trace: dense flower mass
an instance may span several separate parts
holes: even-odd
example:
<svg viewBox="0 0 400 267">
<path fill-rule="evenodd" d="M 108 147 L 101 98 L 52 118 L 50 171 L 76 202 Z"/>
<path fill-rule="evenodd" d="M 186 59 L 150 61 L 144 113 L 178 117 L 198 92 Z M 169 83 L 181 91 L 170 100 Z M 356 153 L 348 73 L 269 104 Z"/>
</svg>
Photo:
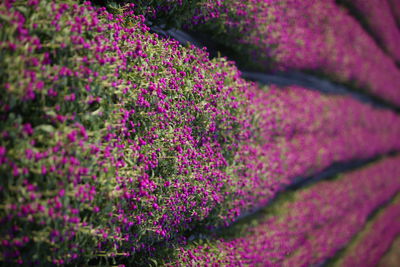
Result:
<svg viewBox="0 0 400 267">
<path fill-rule="evenodd" d="M 149 33 L 142 17 L 133 15 L 129 8 L 120 11 L 121 15 L 110 14 L 103 9 L 96 10 L 88 3 L 80 7 L 73 1 L 58 3 L 51 1 L 34 1 L 30 7 L 21 2 L 6 2 L 1 5 L 1 66 L 1 137 L 1 218 L 2 258 L 19 261 L 51 261 L 59 264 L 74 260 L 79 256 L 93 257 L 106 250 L 109 255 L 127 255 L 143 250 L 160 240 L 173 238 L 176 232 L 190 228 L 190 224 L 208 217 L 218 219 L 231 210 L 215 208 L 232 192 L 230 168 L 239 140 L 244 141 L 250 137 L 251 108 L 247 108 L 250 96 L 246 90 L 251 85 L 240 79 L 235 68 L 223 59 L 210 61 L 203 50 L 181 48 L 177 42 L 168 40 L 161 41 Z"/>
<path fill-rule="evenodd" d="M 399 198 L 396 201 L 387 207 L 375 218 L 360 232 L 356 238 L 345 251 L 343 256 L 334 264 L 337 266 L 377 266 L 377 265 L 381 258 L 386 252 L 394 240 L 400 233 L 400 207 Z"/>
<path fill-rule="evenodd" d="M 346 96 L 325 95 L 299 87 L 278 88 L 270 87 L 270 88 L 256 91 L 252 101 L 258 120 L 259 134 L 247 143 L 238 152 L 239 157 L 246 167 L 243 171 L 240 180 L 246 191 L 241 191 L 244 199 L 248 199 L 247 204 L 251 207 L 264 205 L 275 196 L 277 192 L 291 184 L 321 171 L 334 163 L 351 161 L 357 159 L 365 159 L 400 149 L 399 135 L 398 116 L 389 110 L 379 110 Z"/>
<path fill-rule="evenodd" d="M 186 248 L 182 248 L 178 254 L 178 261 L 176 265 L 204 264 L 217 262 L 222 265 L 229 266 L 254 265 L 258 264 L 264 266 L 309 266 L 319 264 L 331 257 L 348 243 L 355 234 L 362 229 L 370 213 L 376 208 L 390 200 L 400 190 L 400 173 L 399 156 L 393 158 L 389 158 L 361 170 L 346 174 L 334 180 L 319 183 L 299 191 L 287 194 L 286 198 L 271 206 L 256 220 L 236 224 L 226 237 L 217 237 L 212 241 L 199 245 L 194 242 Z M 383 222 L 390 217 L 395 219 L 399 212 L 393 213 L 393 206 L 378 223 Z M 398 231 L 398 224 L 385 224 L 391 233 Z M 359 246 L 367 249 L 372 248 L 372 246 Z"/>
<path fill-rule="evenodd" d="M 389 54 L 392 57 L 397 61 L 400 62 L 400 51 L 399 47 L 400 41 L 400 32 L 397 27 L 395 18 L 392 14 L 391 6 L 390 5 L 389 0 L 341 0 L 348 5 L 358 13 L 360 17 L 364 20 L 368 28 L 377 39 L 379 43 L 381 43 L 383 47 Z M 400 3 L 397 3 L 398 6 Z"/>
<path fill-rule="evenodd" d="M 95 7 L 89 2 L 40 0 L 20 1 L 7 0 L 0 4 L 0 167 L 0 244 L 0 260 L 8 264 L 44 265 L 85 264 L 89 262 L 122 259 L 129 264 L 149 264 L 158 251 L 183 244 L 194 229 L 214 230 L 230 223 L 242 215 L 269 202 L 288 186 L 335 163 L 368 158 L 400 150 L 400 117 L 389 109 L 380 109 L 343 95 L 326 95 L 295 86 L 286 88 L 262 87 L 242 79 L 234 63 L 222 58 L 210 59 L 206 51 L 193 46 L 183 47 L 176 41 L 161 38 L 149 32 L 145 16 L 136 14 L 147 8 L 144 0 L 138 5 Z M 357 194 L 365 194 L 377 186 L 376 197 L 364 201 L 365 208 L 354 212 L 362 222 L 371 210 L 398 189 L 397 183 L 389 179 L 396 170 L 394 160 L 387 160 L 375 168 L 387 168 L 380 176 L 382 184 L 374 180 L 350 187 L 343 195 L 337 190 L 337 199 L 344 198 L 357 186 L 364 187 Z M 156 14 L 169 14 L 171 7 L 176 5 L 186 8 L 187 1 L 153 1 Z M 198 1 L 195 11 L 205 5 L 196 19 L 203 21 L 207 10 L 219 10 L 222 2 Z M 322 184 L 315 188 L 332 193 Z M 353 213 L 352 200 L 360 201 L 356 194 L 349 203 Z M 335 216 L 343 214 L 333 209 Z M 352 216 L 344 211 L 343 216 Z"/>
<path fill-rule="evenodd" d="M 339 7 L 334 0 L 288 0 L 282 1 L 247 0 L 243 1 L 224 1 L 228 12 L 221 12 L 218 19 L 209 21 L 205 29 L 208 33 L 213 32 L 220 42 L 234 50 L 237 55 L 243 55 L 242 59 L 248 64 L 259 69 L 292 69 L 309 70 L 322 73 L 334 80 L 354 85 L 396 105 L 400 105 L 400 72 L 391 58 L 383 52 L 356 20 L 343 8 Z M 391 28 L 384 28 L 389 36 Z M 396 45 L 396 52 L 400 46 Z"/>
</svg>

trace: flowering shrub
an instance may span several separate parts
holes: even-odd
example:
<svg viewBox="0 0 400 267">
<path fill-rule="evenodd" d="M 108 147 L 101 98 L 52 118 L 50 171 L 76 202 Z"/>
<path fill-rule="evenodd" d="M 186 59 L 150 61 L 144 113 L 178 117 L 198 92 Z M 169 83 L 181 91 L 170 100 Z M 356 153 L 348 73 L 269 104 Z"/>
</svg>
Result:
<svg viewBox="0 0 400 267">
<path fill-rule="evenodd" d="M 351 1 L 349 0 L 341 0 L 347 5 L 348 5 L 358 13 L 365 22 L 372 33 L 378 40 L 386 51 L 397 61 L 400 62 L 400 50 L 397 45 L 400 43 L 400 33 L 397 27 L 395 18 L 392 14 L 391 8 L 389 2 L 390 0 L 385 1 L 375 0 L 364 1 L 360 0 Z"/>
<path fill-rule="evenodd" d="M 234 50 L 236 55 L 244 55 L 239 60 L 259 70 L 296 69 L 319 72 L 336 81 L 350 84 L 362 89 L 391 103 L 400 105 L 400 94 L 398 90 L 400 83 L 400 74 L 393 60 L 378 47 L 375 42 L 361 27 L 358 22 L 332 0 L 317 1 L 313 0 L 291 0 L 279 1 L 247 0 L 245 1 L 225 1 L 227 12 L 222 12 L 219 18 L 208 22 L 203 30 L 216 37 L 216 41 Z"/>
<path fill-rule="evenodd" d="M 344 247 L 355 234 L 362 229 L 370 213 L 393 197 L 400 190 L 400 182 L 398 178 L 400 173 L 399 156 L 386 159 L 362 169 L 342 176 L 335 180 L 322 182 L 293 193 L 287 193 L 286 197 L 269 207 L 256 219 L 237 224 L 228 232 L 209 241 L 194 241 L 185 248 L 177 249 L 178 261 L 172 264 L 181 265 L 216 263 L 228 266 L 249 265 L 276 266 L 308 266 L 321 263 L 325 260 L 333 256 L 335 252 Z M 391 229 L 396 229 L 397 226 L 392 225 Z"/>
<path fill-rule="evenodd" d="M 367 266 L 376 266 L 382 257 L 390 247 L 395 238 L 400 234 L 400 225 L 397 223 L 400 219 L 400 204 L 398 200 L 385 208 L 378 216 L 368 223 L 366 227 L 358 234 L 356 238 L 344 252 L 344 255 L 333 265 L 338 266 L 356 266 L 360 265 Z"/>
</svg>

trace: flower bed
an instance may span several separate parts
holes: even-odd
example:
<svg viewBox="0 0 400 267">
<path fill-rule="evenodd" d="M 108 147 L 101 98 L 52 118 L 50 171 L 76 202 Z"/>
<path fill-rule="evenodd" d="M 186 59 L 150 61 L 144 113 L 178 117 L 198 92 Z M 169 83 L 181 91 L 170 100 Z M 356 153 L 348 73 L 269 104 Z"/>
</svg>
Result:
<svg viewBox="0 0 400 267">
<path fill-rule="evenodd" d="M 183 48 L 175 41 L 159 39 L 156 34 L 150 34 L 142 16 L 135 16 L 131 5 L 115 10 L 115 14 L 92 7 L 90 3 L 79 5 L 74 1 L 31 0 L 28 5 L 23 1 L 6 1 L 0 5 L 0 96 L 0 169 L 2 176 L 0 187 L 1 259 L 7 263 L 44 264 L 83 264 L 95 258 L 148 263 L 148 256 L 167 243 L 180 242 L 187 232 L 199 227 L 210 229 L 230 223 L 241 214 L 272 199 L 277 191 L 292 183 L 294 176 L 314 173 L 335 162 L 369 157 L 399 149 L 400 120 L 392 111 L 375 109 L 345 96 L 325 96 L 297 87 L 282 90 L 272 87 L 263 91 L 254 84 L 243 80 L 233 63 L 221 58 L 210 60 L 206 52 L 192 47 Z"/>
<path fill-rule="evenodd" d="M 366 33 L 355 19 L 331 0 L 318 1 L 312 0 L 296 0 L 274 1 L 246 0 L 248 1 L 225 1 L 227 12 L 221 12 L 218 19 L 209 21 L 204 29 L 209 35 L 213 34 L 219 42 L 233 50 L 233 56 L 242 55 L 238 60 L 258 70 L 297 69 L 318 72 L 328 76 L 335 81 L 354 85 L 393 104 L 400 105 L 400 94 L 398 89 L 400 85 L 400 73 L 392 59 L 381 50 L 370 36 Z"/>
<path fill-rule="evenodd" d="M 385 1 L 377 0 L 367 0 L 369 1 L 358 0 L 352 1 L 348 0 L 343 1 L 357 12 L 365 22 L 372 33 L 378 40 L 378 41 L 388 53 L 392 57 L 397 61 L 400 62 L 400 50 L 397 45 L 400 43 L 400 32 L 397 27 L 395 18 L 392 13 L 390 4 L 389 3 L 390 0 Z"/>
<path fill-rule="evenodd" d="M 345 174 L 335 180 L 322 182 L 296 192 L 289 193 L 281 200 L 271 206 L 255 219 L 236 224 L 227 232 L 220 237 L 216 237 L 209 240 L 195 241 L 185 247 L 177 249 L 178 253 L 178 261 L 172 263 L 177 265 L 217 263 L 229 266 L 247 265 L 280 266 L 307 266 L 321 263 L 332 256 L 349 242 L 354 234 L 361 230 L 371 212 L 392 198 L 400 190 L 400 182 L 398 178 L 400 172 L 399 157 L 389 158 L 360 170 Z"/>
</svg>

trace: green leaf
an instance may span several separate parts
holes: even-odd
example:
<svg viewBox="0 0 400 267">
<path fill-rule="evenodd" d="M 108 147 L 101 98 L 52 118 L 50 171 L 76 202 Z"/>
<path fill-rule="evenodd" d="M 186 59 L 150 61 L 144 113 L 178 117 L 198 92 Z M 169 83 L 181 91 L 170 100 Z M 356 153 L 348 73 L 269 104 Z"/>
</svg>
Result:
<svg viewBox="0 0 400 267">
<path fill-rule="evenodd" d="M 150 263 L 151 261 L 154 265 L 152 266 L 158 266 L 158 265 L 157 261 L 153 258 L 148 259 L 150 260 Z"/>
<path fill-rule="evenodd" d="M 5 22 L 10 22 L 11 20 L 11 18 L 3 14 L 0 14 L 0 20 L 7 21 Z"/>
<path fill-rule="evenodd" d="M 55 129 L 54 128 L 52 125 L 47 125 L 47 124 L 45 125 L 40 125 L 36 127 L 35 126 L 35 130 L 41 130 L 45 132 L 50 133 L 54 132 Z"/>
</svg>

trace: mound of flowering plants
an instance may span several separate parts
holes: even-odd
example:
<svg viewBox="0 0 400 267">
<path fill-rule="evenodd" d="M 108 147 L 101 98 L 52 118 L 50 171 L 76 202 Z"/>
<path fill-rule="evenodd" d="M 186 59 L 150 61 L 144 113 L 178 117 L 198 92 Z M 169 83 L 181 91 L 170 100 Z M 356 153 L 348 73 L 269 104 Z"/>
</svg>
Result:
<svg viewBox="0 0 400 267">
<path fill-rule="evenodd" d="M 397 61 L 400 62 L 400 49 L 398 48 L 400 41 L 400 32 L 397 27 L 395 18 L 392 13 L 391 7 L 389 1 L 391 0 L 369 0 L 365 1 L 361 0 L 349 1 L 351 0 L 342 0 L 342 2 L 350 7 L 350 8 L 355 10 L 370 30 L 374 36 L 388 53 L 391 56 Z"/>
<path fill-rule="evenodd" d="M 252 220 L 248 219 L 238 223 L 219 235 L 206 237 L 190 243 L 185 247 L 176 248 L 177 260 L 170 262 L 176 265 L 204 264 L 215 263 L 231 266 L 249 265 L 272 266 L 308 266 L 321 263 L 334 256 L 336 252 L 345 246 L 356 233 L 360 231 L 371 213 L 398 193 L 400 188 L 400 182 L 398 178 L 400 173 L 399 156 L 393 158 L 389 158 L 360 170 L 345 174 L 335 180 L 321 182 L 299 191 L 289 192 Z M 393 204 L 385 215 L 379 218 L 379 226 L 381 221 L 392 230 L 396 230 L 399 226 L 385 224 L 386 219 L 398 217 L 398 205 Z M 372 244 L 365 247 L 360 244 L 360 249 L 374 248 Z M 381 225 L 371 236 L 372 237 L 381 230 Z"/>
<path fill-rule="evenodd" d="M 361 265 L 366 266 L 376 266 L 382 257 L 390 247 L 395 238 L 400 234 L 400 204 L 398 199 L 382 211 L 371 221 L 367 225 L 357 236 L 355 240 L 344 250 L 343 254 L 337 262 L 332 265 L 339 266 L 357 266 Z"/>
<path fill-rule="evenodd" d="M 249 129 L 252 117 L 245 88 L 250 85 L 240 79 L 235 68 L 223 59 L 211 61 L 202 50 L 182 48 L 174 41 L 162 41 L 148 33 L 142 17 L 133 15 L 128 7 L 119 11 L 121 15 L 107 13 L 104 9 L 95 9 L 89 4 L 79 5 L 72 1 L 44 1 L 5 1 L 0 6 L 0 43 L 1 123 L 0 166 L 2 177 L 0 183 L 1 213 L 1 260 L 20 263 L 51 262 L 59 264 L 90 259 L 96 256 L 124 256 L 148 249 L 155 243 L 165 239 L 173 239 L 176 233 L 188 229 L 190 224 L 208 217 L 212 220 L 218 220 L 229 211 L 229 207 L 215 209 L 232 193 L 230 181 L 236 177 L 230 174 L 230 166 L 239 142 L 244 142 L 250 134 Z"/>
<path fill-rule="evenodd" d="M 264 70 L 291 69 L 311 71 L 323 74 L 336 81 L 346 83 L 355 87 L 360 88 L 393 104 L 400 105 L 400 73 L 392 59 L 382 51 L 371 37 L 363 29 L 359 23 L 345 9 L 340 7 L 332 0 L 317 1 L 313 0 L 293 0 L 277 1 L 247 0 L 245 1 L 224 1 L 224 10 L 217 19 L 208 21 L 202 30 L 214 37 L 216 41 L 221 43 L 234 51 L 233 56 L 249 67 Z M 391 28 L 384 28 L 388 32 Z"/>
</svg>

